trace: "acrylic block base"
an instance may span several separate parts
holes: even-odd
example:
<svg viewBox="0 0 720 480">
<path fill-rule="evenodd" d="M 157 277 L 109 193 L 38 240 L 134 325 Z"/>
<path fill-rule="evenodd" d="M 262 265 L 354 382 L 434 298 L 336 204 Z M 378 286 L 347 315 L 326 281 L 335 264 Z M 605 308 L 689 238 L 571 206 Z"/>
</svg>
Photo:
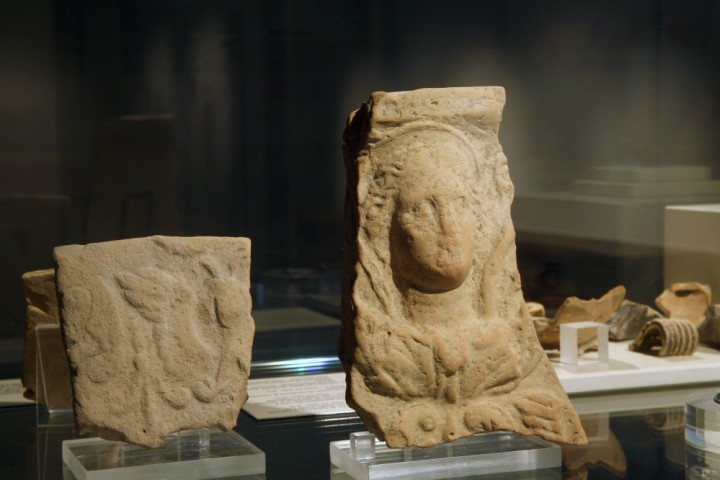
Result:
<svg viewBox="0 0 720 480">
<path fill-rule="evenodd" d="M 685 405 L 685 442 L 692 447 L 712 453 L 716 455 L 720 456 L 720 389 L 712 389 L 710 390 L 703 390 L 696 392 L 689 396 Z"/>
<path fill-rule="evenodd" d="M 265 478 L 256 476 L 265 472 L 265 454 L 254 445 L 235 432 L 223 432 L 216 429 L 201 429 L 180 432 L 169 436 L 163 445 L 155 449 L 148 449 L 116 441 L 108 441 L 98 438 L 68 440 L 63 442 L 63 462 L 78 480 L 115 480 L 131 478 L 135 480 L 166 479 L 179 478 L 195 480 L 217 478 Z"/>
<path fill-rule="evenodd" d="M 429 448 L 412 448 L 390 449 L 382 442 L 376 442 L 374 435 L 363 432 L 351 434 L 350 440 L 330 442 L 330 462 L 350 478 L 357 480 L 398 479 L 427 479 L 454 478 L 471 475 L 482 475 L 541 470 L 551 473 L 550 479 L 555 475 L 560 478 L 561 448 L 538 437 L 527 437 L 507 432 L 495 432 L 477 435 Z"/>
<path fill-rule="evenodd" d="M 686 444 L 685 456 L 686 476 L 686 480 L 716 480 L 720 478 L 720 454 L 715 454 L 708 451 L 696 448 L 689 444 Z"/>
</svg>

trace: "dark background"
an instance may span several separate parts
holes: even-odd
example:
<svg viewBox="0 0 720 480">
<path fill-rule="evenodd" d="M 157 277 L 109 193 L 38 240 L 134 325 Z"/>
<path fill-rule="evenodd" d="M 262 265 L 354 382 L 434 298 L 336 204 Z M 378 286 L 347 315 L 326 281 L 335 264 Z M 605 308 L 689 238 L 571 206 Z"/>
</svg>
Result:
<svg viewBox="0 0 720 480">
<path fill-rule="evenodd" d="M 2 296 L 0 336 L 20 335 L 24 306 L 18 278 L 23 271 L 50 267 L 51 246 L 155 234 L 248 236 L 253 239 L 253 284 L 261 283 L 269 305 L 296 291 L 337 297 L 341 259 L 344 174 L 339 140 L 347 115 L 374 91 L 469 85 L 503 85 L 508 98 L 500 134 L 518 195 L 562 189 L 597 165 L 710 165 L 719 176 L 720 1 L 488 1 L 152 0 L 32 0 L 0 3 L 0 225 L 0 287 Z M 642 272 L 635 299 L 650 301 L 662 286 L 661 251 L 652 246 L 627 262 L 615 244 L 587 250 L 583 244 L 536 242 L 518 225 L 518 251 L 526 294 L 554 306 L 567 294 L 599 296 L 633 272 Z"/>
</svg>

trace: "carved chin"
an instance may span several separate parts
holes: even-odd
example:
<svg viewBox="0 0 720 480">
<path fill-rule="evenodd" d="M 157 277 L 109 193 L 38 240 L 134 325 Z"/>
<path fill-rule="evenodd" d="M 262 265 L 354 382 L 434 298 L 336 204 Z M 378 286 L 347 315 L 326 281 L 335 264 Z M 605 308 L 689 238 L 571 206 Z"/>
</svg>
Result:
<svg viewBox="0 0 720 480">
<path fill-rule="evenodd" d="M 420 257 L 412 255 L 401 255 L 398 259 L 397 266 L 401 275 L 417 290 L 428 293 L 438 293 L 453 290 L 461 286 L 465 281 L 470 271 L 472 264 L 472 258 L 465 252 L 458 252 L 457 254 L 443 258 L 442 256 Z"/>
</svg>

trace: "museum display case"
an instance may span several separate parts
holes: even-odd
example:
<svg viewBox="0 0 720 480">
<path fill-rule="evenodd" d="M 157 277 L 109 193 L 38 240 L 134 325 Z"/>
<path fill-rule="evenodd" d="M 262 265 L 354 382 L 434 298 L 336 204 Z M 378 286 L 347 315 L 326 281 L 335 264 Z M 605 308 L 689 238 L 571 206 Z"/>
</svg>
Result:
<svg viewBox="0 0 720 480">
<path fill-rule="evenodd" d="M 62 441 L 77 439 L 67 408 L 67 366 L 47 363 L 61 347 L 60 331 L 45 290 L 23 291 L 22 274 L 51 269 L 53 247 L 162 235 L 178 237 L 243 237 L 252 240 L 249 290 L 255 324 L 249 394 L 235 431 L 264 453 L 265 468 L 248 473 L 247 478 L 352 478 L 331 461 L 329 445 L 368 430 L 343 401 L 344 373 L 338 357 L 345 230 L 346 173 L 340 141 L 348 116 L 376 91 L 402 92 L 425 88 L 503 86 L 506 93 L 498 137 L 515 190 L 511 209 L 519 279 L 548 358 L 579 416 L 592 449 L 562 448 L 562 467 L 502 478 L 709 478 L 691 466 L 718 464 L 713 455 L 684 442 L 684 404 L 691 393 L 720 387 L 720 135 L 720 4 L 713 1 L 640 0 L 632 2 L 427 1 L 159 0 L 150 1 L 32 0 L 0 4 L 0 217 L 0 478 L 73 478 L 62 466 Z M 575 312 L 597 312 L 612 302 L 614 312 L 643 317 L 643 324 L 620 327 L 603 312 L 602 329 L 560 319 Z M 641 327 L 658 318 L 672 317 L 676 300 L 699 302 L 701 313 L 692 325 Z M 47 409 L 22 398 L 21 377 L 35 399 L 63 398 L 61 407 Z M 38 309 L 26 318 L 26 299 Z M 38 368 L 22 371 L 34 358 Z"/>
</svg>

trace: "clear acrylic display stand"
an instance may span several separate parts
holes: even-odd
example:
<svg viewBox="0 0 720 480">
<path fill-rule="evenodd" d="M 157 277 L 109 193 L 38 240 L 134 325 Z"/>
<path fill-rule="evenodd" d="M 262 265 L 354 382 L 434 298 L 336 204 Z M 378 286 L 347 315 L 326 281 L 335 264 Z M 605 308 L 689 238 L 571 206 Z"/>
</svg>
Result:
<svg viewBox="0 0 720 480">
<path fill-rule="evenodd" d="M 715 479 L 720 478 L 720 389 L 702 390 L 689 396 L 685 405 L 685 456 L 686 478 L 691 479 Z"/>
<path fill-rule="evenodd" d="M 367 432 L 352 433 L 349 440 L 330 442 L 330 461 L 348 478 L 359 480 L 394 479 L 427 479 L 454 478 L 470 475 L 510 474 L 516 472 L 544 471 L 542 478 L 560 478 L 561 450 L 559 446 L 534 436 L 528 437 L 509 432 L 494 432 L 477 435 L 428 448 L 388 448 L 385 443 L 376 441 L 375 436 Z"/>
<path fill-rule="evenodd" d="M 685 437 L 686 443 L 696 448 L 720 455 L 720 389 L 710 389 L 696 392 L 690 395 L 687 400 L 685 407 L 686 424 L 685 431 Z"/>
<path fill-rule="evenodd" d="M 609 362 L 609 329 L 607 325 L 595 322 L 575 322 L 560 325 L 560 361 L 564 364 L 578 367 L 593 366 L 608 366 Z M 594 330 L 597 338 L 597 352 L 581 353 L 579 347 L 579 338 L 582 331 Z"/>
<path fill-rule="evenodd" d="M 37 427 L 66 427 L 75 425 L 72 409 L 72 393 L 69 366 L 59 326 L 58 324 L 40 324 L 35 327 L 36 345 L 36 377 L 37 399 Z"/>
<path fill-rule="evenodd" d="M 161 446 L 155 449 L 148 449 L 118 441 L 109 441 L 98 438 L 67 440 L 63 442 L 62 451 L 64 464 L 78 480 L 117 480 L 131 478 L 135 480 L 148 480 L 180 478 L 193 480 L 230 477 L 239 479 L 264 478 L 265 468 L 265 453 L 234 431 L 224 432 L 217 429 L 199 429 L 179 432 L 169 436 Z"/>
</svg>

